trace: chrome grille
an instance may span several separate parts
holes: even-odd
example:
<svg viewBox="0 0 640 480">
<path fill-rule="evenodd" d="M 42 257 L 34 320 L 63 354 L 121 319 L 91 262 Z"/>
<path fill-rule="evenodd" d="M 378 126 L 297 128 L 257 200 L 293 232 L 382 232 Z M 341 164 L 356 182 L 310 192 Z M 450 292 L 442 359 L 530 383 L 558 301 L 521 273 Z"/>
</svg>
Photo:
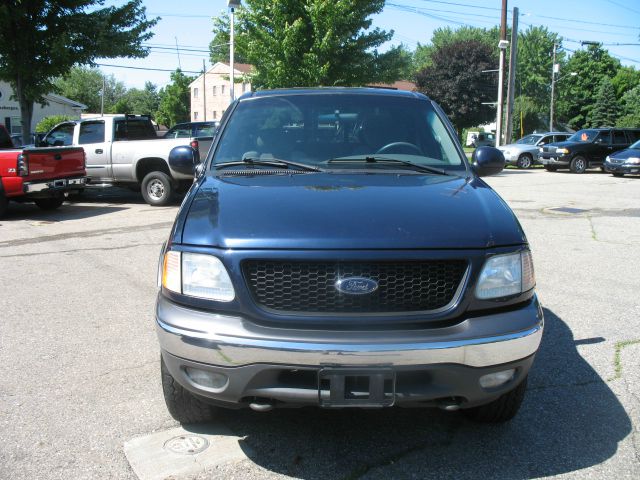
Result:
<svg viewBox="0 0 640 480">
<path fill-rule="evenodd" d="M 269 310 L 288 312 L 329 313 L 357 313 L 415 312 L 436 310 L 445 307 L 453 300 L 467 268 L 467 260 L 448 260 L 373 262 L 307 262 L 268 260 L 248 260 L 243 263 L 244 276 L 254 300 L 258 305 Z M 362 277 L 374 280 L 378 283 L 378 289 L 370 294 L 352 295 L 341 293 L 335 287 L 337 281 L 346 277 Z"/>
</svg>

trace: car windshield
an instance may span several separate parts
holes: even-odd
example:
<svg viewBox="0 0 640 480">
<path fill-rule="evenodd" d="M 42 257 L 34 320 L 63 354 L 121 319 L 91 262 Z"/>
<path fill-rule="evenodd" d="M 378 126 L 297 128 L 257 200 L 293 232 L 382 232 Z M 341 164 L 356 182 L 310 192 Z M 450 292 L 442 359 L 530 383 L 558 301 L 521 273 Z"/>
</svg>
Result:
<svg viewBox="0 0 640 480">
<path fill-rule="evenodd" d="M 575 142 L 593 142 L 600 132 L 597 130 L 583 129 L 585 130 L 580 130 L 573 134 L 572 136 L 568 138 L 568 141 Z"/>
<path fill-rule="evenodd" d="M 640 139 L 628 147 L 631 149 L 640 149 Z"/>
<path fill-rule="evenodd" d="M 323 93 L 319 94 L 298 94 L 255 97 L 241 101 L 230 116 L 213 157 L 213 164 L 238 161 L 245 159 L 263 160 L 278 159 L 327 168 L 329 159 L 341 159 L 330 163 L 330 168 L 373 168 L 372 162 L 357 162 L 373 156 L 399 160 L 451 170 L 467 170 L 464 161 L 446 127 L 428 100 L 384 94 L 368 94 Z M 376 162 L 375 168 L 400 168 L 398 164 Z"/>
<path fill-rule="evenodd" d="M 536 145 L 534 144 L 541 139 L 542 135 L 528 135 L 524 137 L 515 142 L 518 144 Z"/>
</svg>

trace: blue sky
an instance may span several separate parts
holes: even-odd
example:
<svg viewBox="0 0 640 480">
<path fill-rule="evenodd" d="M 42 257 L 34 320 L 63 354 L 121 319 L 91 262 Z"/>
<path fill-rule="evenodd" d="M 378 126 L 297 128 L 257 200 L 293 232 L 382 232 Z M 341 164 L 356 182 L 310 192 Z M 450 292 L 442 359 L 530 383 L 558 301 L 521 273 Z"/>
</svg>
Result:
<svg viewBox="0 0 640 480">
<path fill-rule="evenodd" d="M 103 72 L 113 75 L 129 87 L 141 88 L 147 79 L 161 87 L 169 82 L 169 73 L 149 69 L 174 70 L 179 64 L 184 71 L 201 71 L 203 59 L 209 68 L 208 54 L 204 52 L 212 38 L 212 18 L 226 11 L 226 0 L 144 0 L 148 17 L 163 17 L 153 30 L 155 35 L 148 43 L 151 47 L 151 53 L 146 59 L 107 59 L 98 62 L 130 68 L 100 67 Z M 566 49 L 575 51 L 581 48 L 580 41 L 586 40 L 603 42 L 612 55 L 617 56 L 623 64 L 640 69 L 640 2 L 636 0 L 513 0 L 508 2 L 509 13 L 515 6 L 520 9 L 520 30 L 526 29 L 528 25 L 543 25 L 560 34 L 565 40 L 564 45 Z M 501 0 L 389 0 L 382 13 L 373 18 L 374 26 L 396 32 L 390 44 L 403 43 L 413 50 L 417 43 L 429 43 L 433 30 L 445 26 L 455 28 L 463 24 L 481 27 L 489 27 L 499 24 Z M 181 50 L 179 60 L 175 48 L 176 40 Z M 108 0 L 106 5 L 122 3 Z"/>
</svg>

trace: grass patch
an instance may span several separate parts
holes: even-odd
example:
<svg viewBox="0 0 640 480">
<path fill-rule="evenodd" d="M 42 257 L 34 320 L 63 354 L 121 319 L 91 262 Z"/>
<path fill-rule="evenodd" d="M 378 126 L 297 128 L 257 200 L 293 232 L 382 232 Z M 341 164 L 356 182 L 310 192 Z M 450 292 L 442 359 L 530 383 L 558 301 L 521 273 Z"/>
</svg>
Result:
<svg viewBox="0 0 640 480">
<path fill-rule="evenodd" d="M 617 342 L 615 346 L 615 354 L 614 359 L 615 373 L 613 377 L 608 380 L 611 381 L 618 379 L 622 377 L 622 372 L 621 351 L 626 347 L 631 345 L 640 344 L 640 339 L 635 340 L 629 340 L 625 341 Z"/>
</svg>

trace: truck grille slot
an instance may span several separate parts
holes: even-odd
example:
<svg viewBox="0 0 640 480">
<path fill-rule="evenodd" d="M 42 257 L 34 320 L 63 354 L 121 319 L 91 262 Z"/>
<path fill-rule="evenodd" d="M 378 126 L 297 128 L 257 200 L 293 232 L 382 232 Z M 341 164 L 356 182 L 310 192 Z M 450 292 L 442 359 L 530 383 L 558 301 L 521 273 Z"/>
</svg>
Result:
<svg viewBox="0 0 640 480">
<path fill-rule="evenodd" d="M 305 262 L 270 260 L 248 260 L 243 263 L 244 276 L 253 297 L 257 304 L 266 309 L 287 312 L 330 313 L 356 313 L 417 312 L 437 310 L 446 306 L 453 300 L 467 268 L 467 262 L 462 260 L 397 261 L 391 262 Z M 336 282 L 347 277 L 362 277 L 376 281 L 379 287 L 372 293 L 361 295 L 344 294 L 336 289 Z"/>
</svg>

